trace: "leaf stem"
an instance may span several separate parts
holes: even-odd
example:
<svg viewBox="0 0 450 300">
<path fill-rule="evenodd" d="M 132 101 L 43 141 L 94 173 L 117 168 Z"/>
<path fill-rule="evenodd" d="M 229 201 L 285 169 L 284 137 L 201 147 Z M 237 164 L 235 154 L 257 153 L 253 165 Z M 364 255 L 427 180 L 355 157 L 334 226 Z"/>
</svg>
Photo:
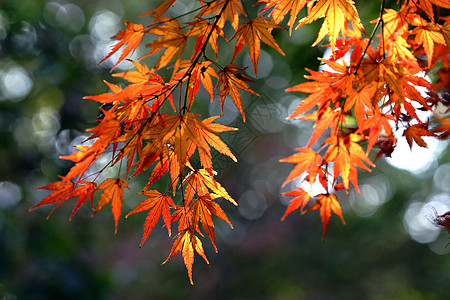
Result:
<svg viewBox="0 0 450 300">
<path fill-rule="evenodd" d="M 367 51 L 369 47 L 373 41 L 375 34 L 381 23 L 382 25 L 382 31 L 384 27 L 384 22 L 382 18 L 384 7 L 385 9 L 385 0 L 382 0 L 380 11 L 380 14 L 376 25 L 372 32 L 367 45 L 366 46 L 363 53 L 360 58 L 354 72 L 352 72 L 356 75 Z M 384 37 L 381 38 L 383 38 L 383 42 L 384 41 Z M 385 53 L 382 54 L 385 55 Z M 384 42 L 383 43 L 384 46 Z"/>
</svg>

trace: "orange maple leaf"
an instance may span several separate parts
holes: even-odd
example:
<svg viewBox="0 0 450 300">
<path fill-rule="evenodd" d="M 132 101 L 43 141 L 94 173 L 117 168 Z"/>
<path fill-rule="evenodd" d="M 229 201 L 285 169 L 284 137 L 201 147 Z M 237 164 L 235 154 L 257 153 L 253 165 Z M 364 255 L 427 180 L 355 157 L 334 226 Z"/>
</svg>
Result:
<svg viewBox="0 0 450 300">
<path fill-rule="evenodd" d="M 113 45 L 112 49 L 108 54 L 99 64 L 103 62 L 110 57 L 122 47 L 122 46 L 127 44 L 122 53 L 116 64 L 113 66 L 112 70 L 130 54 L 130 53 L 135 51 L 143 38 L 146 31 L 142 24 L 135 24 L 130 22 L 124 21 L 124 22 L 127 27 L 128 28 L 121 31 L 116 35 L 112 38 L 120 41 Z"/>
<path fill-rule="evenodd" d="M 196 18 L 197 18 L 211 14 L 218 13 L 222 11 L 220 18 L 217 22 L 217 26 L 223 28 L 227 19 L 228 19 L 234 30 L 237 30 L 239 22 L 239 13 L 245 13 L 240 2 L 242 0 L 215 0 L 217 1 L 212 1 L 208 3 L 204 7 L 197 15 Z M 223 6 L 226 5 L 226 7 Z"/>
<path fill-rule="evenodd" d="M 297 148 L 296 151 L 300 152 L 279 160 L 280 162 L 284 162 L 295 163 L 296 165 L 282 185 L 283 187 L 289 182 L 299 177 L 306 172 L 308 173 L 308 181 L 313 184 L 319 169 L 322 163 L 322 157 L 311 149 L 309 148 Z"/>
<path fill-rule="evenodd" d="M 194 261 L 194 256 L 196 251 L 209 265 L 209 262 L 206 257 L 204 253 L 203 247 L 200 239 L 195 235 L 194 231 L 190 229 L 186 229 L 178 234 L 176 239 L 174 243 L 169 256 L 163 263 L 164 264 L 178 252 L 181 252 L 187 269 L 190 282 L 193 286 L 192 269 Z"/>
<path fill-rule="evenodd" d="M 194 51 L 192 55 L 193 58 L 197 57 L 204 47 L 207 42 L 210 45 L 216 56 L 216 60 L 218 60 L 219 49 L 218 48 L 218 37 L 221 36 L 226 39 L 226 37 L 222 29 L 218 26 L 210 23 L 206 20 L 201 19 L 196 21 L 187 23 L 193 27 L 186 33 L 186 36 L 190 37 L 194 36 L 198 36 L 194 47 Z"/>
<path fill-rule="evenodd" d="M 151 23 L 149 24 L 151 25 L 155 23 L 156 21 L 160 20 L 163 15 L 171 6 L 175 4 L 176 0 L 167 0 L 162 3 L 156 8 L 146 13 L 139 15 L 140 17 L 145 16 L 152 16 L 153 18 Z"/>
<path fill-rule="evenodd" d="M 206 142 L 201 137 L 199 133 L 196 129 L 198 127 L 204 127 L 203 123 L 195 118 L 196 115 L 191 113 L 187 113 L 181 116 L 175 115 L 169 116 L 162 121 L 165 127 L 160 134 L 161 146 L 170 140 L 171 141 L 180 166 L 181 167 L 185 166 L 188 159 L 189 148 L 188 139 L 197 147 L 204 149 L 207 147 Z"/>
<path fill-rule="evenodd" d="M 134 176 L 141 172 L 145 169 L 151 164 L 155 162 L 152 173 L 144 189 L 148 188 L 157 181 L 170 169 L 171 184 L 172 184 L 175 193 L 176 187 L 180 174 L 180 167 L 177 158 L 170 145 L 166 145 L 163 150 L 162 154 L 155 153 L 148 155 L 144 154 L 141 160 L 137 162 L 136 172 L 132 175 Z"/>
<path fill-rule="evenodd" d="M 369 134 L 369 138 L 367 150 L 367 153 L 369 153 L 374 145 L 376 144 L 381 134 L 383 128 L 388 137 L 393 137 L 393 134 L 391 126 L 388 121 L 390 120 L 392 121 L 395 119 L 391 115 L 387 114 L 382 114 L 377 106 L 377 108 L 374 115 L 367 118 L 364 122 L 363 130 L 370 130 Z"/>
<path fill-rule="evenodd" d="M 112 92 L 113 93 L 104 93 L 94 96 L 86 96 L 82 98 L 84 99 L 88 99 L 102 103 L 112 103 L 116 101 L 120 102 L 120 98 L 121 97 L 117 96 L 122 90 L 120 86 L 104 81 L 108 86 Z"/>
<path fill-rule="evenodd" d="M 307 3 L 309 0 L 260 0 L 256 4 L 265 3 L 266 6 L 260 11 L 263 12 L 271 8 L 273 8 L 269 14 L 272 18 L 275 23 L 278 24 L 282 21 L 289 11 L 291 11 L 290 16 L 288 23 L 290 35 L 291 35 L 293 26 L 297 17 L 299 13 Z"/>
<path fill-rule="evenodd" d="M 161 76 L 149 70 L 147 66 L 130 60 L 134 65 L 138 71 L 130 71 L 112 74 L 115 77 L 121 77 L 132 83 L 125 88 L 117 93 L 116 92 L 115 99 L 118 99 L 121 104 L 116 111 L 117 118 L 119 119 L 128 118 L 126 129 L 134 122 L 136 126 L 142 122 L 143 117 L 147 111 L 155 111 L 159 109 L 164 101 L 168 100 L 170 103 L 174 111 L 176 111 L 173 101 L 172 93 L 175 79 L 172 79 L 166 83 Z M 145 104 L 151 101 L 154 101 L 151 107 Z"/>
<path fill-rule="evenodd" d="M 212 243 L 214 247 L 216 252 L 218 251 L 216 245 L 214 225 L 213 221 L 212 216 L 213 215 L 227 222 L 230 227 L 234 228 L 226 215 L 220 206 L 214 200 L 220 197 L 215 194 L 208 193 L 204 195 L 199 195 L 198 198 L 194 199 L 192 204 L 190 208 L 192 211 L 192 220 L 191 222 L 195 229 L 198 227 L 198 223 L 201 222 L 203 230 L 205 231 Z"/>
<path fill-rule="evenodd" d="M 317 199 L 313 205 L 303 212 L 305 213 L 309 211 L 316 210 L 320 208 L 320 214 L 322 222 L 324 228 L 323 233 L 323 238 L 324 240 L 331 215 L 331 211 L 338 215 L 344 225 L 345 221 L 342 215 L 342 211 L 340 205 L 338 201 L 340 198 L 333 194 L 321 194 L 317 196 Z"/>
<path fill-rule="evenodd" d="M 420 45 L 422 45 L 428 58 L 428 68 L 431 68 L 433 54 L 434 48 L 434 43 L 442 44 L 445 45 L 445 40 L 443 35 L 439 32 L 439 28 L 431 23 L 425 26 L 416 27 L 412 32 L 416 34 L 415 38 L 415 42 Z"/>
<path fill-rule="evenodd" d="M 434 13 L 433 9 L 432 4 L 435 4 L 437 6 L 445 8 L 450 9 L 450 2 L 449 4 L 448 0 L 420 0 L 420 7 L 433 22 L 434 20 Z"/>
<path fill-rule="evenodd" d="M 141 247 L 155 226 L 159 219 L 161 215 L 162 215 L 166 228 L 167 228 L 169 237 L 171 236 L 171 219 L 170 208 L 174 208 L 175 205 L 171 197 L 164 195 L 159 192 L 155 190 L 150 190 L 139 193 L 149 197 L 137 205 L 134 209 L 125 216 L 125 218 L 133 214 L 144 211 L 149 210 L 144 225 L 144 232 L 143 237 L 141 241 L 140 246 Z"/>
<path fill-rule="evenodd" d="M 448 138 L 450 135 L 450 118 L 441 117 L 435 116 L 434 119 L 439 122 L 439 125 L 434 128 L 433 131 L 436 134 L 438 134 L 439 138 L 444 139 Z"/>
<path fill-rule="evenodd" d="M 340 128 L 338 127 L 339 122 L 344 120 L 343 116 L 340 111 L 331 109 L 332 108 L 328 107 L 323 111 L 315 111 L 311 114 L 301 117 L 297 117 L 294 119 L 302 120 L 306 120 L 315 121 L 314 130 L 306 147 L 310 147 L 322 136 L 323 132 L 329 128 L 331 129 L 330 136 L 335 136 Z"/>
<path fill-rule="evenodd" d="M 111 144 L 113 144 L 113 152 L 115 151 L 117 143 L 116 140 L 120 133 L 120 123 L 117 121 L 113 112 L 101 109 L 105 117 L 101 120 L 100 124 L 93 128 L 86 131 L 94 133 L 86 140 L 97 138 L 92 146 L 80 145 L 82 146 L 76 146 L 80 151 L 74 153 L 66 156 L 62 156 L 59 158 L 70 160 L 76 162 L 76 163 L 64 177 L 65 180 L 70 180 L 77 176 L 81 178 L 86 171 L 105 150 Z"/>
<path fill-rule="evenodd" d="M 275 49 L 283 55 L 285 55 L 274 39 L 270 32 L 274 28 L 283 28 L 282 26 L 278 25 L 273 21 L 263 19 L 263 16 L 260 16 L 243 24 L 239 28 L 231 39 L 231 40 L 238 36 L 235 47 L 233 56 L 232 61 L 233 62 L 236 56 L 242 49 L 248 43 L 249 53 L 253 65 L 255 76 L 257 78 L 257 70 L 258 62 L 260 54 L 260 41 L 262 41 L 269 46 Z"/>
<path fill-rule="evenodd" d="M 118 139 L 119 142 L 127 142 L 121 149 L 115 160 L 115 163 L 121 160 L 127 155 L 127 166 L 126 177 L 128 177 L 129 173 L 135 157 L 137 152 L 141 158 L 142 152 L 143 138 L 142 131 L 136 132 L 133 130 L 129 130 Z"/>
<path fill-rule="evenodd" d="M 346 98 L 343 110 L 345 112 L 353 108 L 358 127 L 361 131 L 363 127 L 366 114 L 366 106 L 371 112 L 375 109 L 372 104 L 372 98 L 375 91 L 374 86 L 367 85 L 358 91 L 355 90 Z"/>
<path fill-rule="evenodd" d="M 117 228 L 122 208 L 123 192 L 123 188 L 129 188 L 127 183 L 125 180 L 118 178 L 108 178 L 99 185 L 98 190 L 103 190 L 93 214 L 94 214 L 101 210 L 104 206 L 110 202 L 112 202 L 112 211 L 115 223 L 115 232 L 117 232 Z"/>
<path fill-rule="evenodd" d="M 325 113 L 326 110 L 330 108 L 329 106 L 337 106 L 341 98 L 354 92 L 352 86 L 355 76 L 348 72 L 348 67 L 345 62 L 339 63 L 330 60 L 318 59 L 330 67 L 333 71 L 325 71 L 318 72 L 307 69 L 310 74 L 304 77 L 313 81 L 302 83 L 285 90 L 288 91 L 297 91 L 311 94 L 303 100 L 287 119 L 288 120 L 295 118 L 296 119 L 303 119 L 296 116 L 305 113 L 315 106 L 318 106 L 321 111 L 320 114 Z"/>
<path fill-rule="evenodd" d="M 209 145 L 213 146 L 219 152 L 228 156 L 236 162 L 236 159 L 227 146 L 212 131 L 208 127 L 212 119 L 208 119 L 205 123 L 195 118 L 197 115 L 190 113 L 186 113 L 181 116 L 169 116 L 162 121 L 165 127 L 160 134 L 160 143 L 164 144 L 169 141 L 171 142 L 178 160 L 180 168 L 186 165 L 186 162 L 196 149 L 198 149 L 200 157 L 204 166 L 208 168 L 212 167 L 210 148 Z M 237 130 L 228 126 L 227 130 Z"/>
<path fill-rule="evenodd" d="M 442 27 L 441 31 L 445 40 L 447 47 L 450 48 L 450 21 L 446 21 Z"/>
<path fill-rule="evenodd" d="M 229 64 L 219 71 L 220 78 L 215 88 L 220 87 L 220 97 L 222 113 L 223 115 L 223 107 L 226 96 L 230 95 L 232 100 L 236 106 L 239 110 L 245 123 L 245 116 L 242 105 L 241 101 L 241 97 L 239 93 L 239 89 L 246 91 L 255 95 L 259 96 L 260 95 L 249 88 L 245 81 L 250 82 L 254 82 L 250 78 L 238 72 L 240 69 L 237 65 L 233 64 Z"/>
<path fill-rule="evenodd" d="M 211 62 L 207 61 L 196 63 L 193 67 L 191 61 L 182 61 L 179 68 L 181 68 L 176 76 L 178 78 L 183 78 L 188 72 L 192 72 L 190 76 L 187 76 L 189 80 L 188 85 L 188 97 L 189 101 L 188 108 L 191 108 L 198 91 L 201 83 L 210 96 L 211 102 L 213 102 L 214 94 L 214 88 L 211 77 L 219 78 L 215 71 L 211 66 Z"/>
<path fill-rule="evenodd" d="M 287 196 L 291 196 L 295 197 L 290 202 L 288 207 L 286 211 L 281 219 L 282 221 L 292 212 L 300 208 L 301 212 L 308 203 L 311 198 L 311 195 L 303 190 L 300 186 L 296 186 L 297 189 L 284 193 L 281 195 Z"/>
<path fill-rule="evenodd" d="M 408 31 L 408 23 L 406 20 L 406 12 L 403 8 L 399 11 L 392 9 L 385 9 L 385 12 L 382 17 L 384 26 L 383 29 L 384 37 L 387 38 L 395 34 L 399 34 L 401 35 Z M 377 19 L 371 22 L 374 23 L 380 21 Z"/>
<path fill-rule="evenodd" d="M 195 194 L 200 195 L 204 195 L 209 193 L 209 189 L 216 195 L 225 199 L 229 201 L 236 206 L 238 206 L 236 202 L 220 184 L 215 180 L 213 176 L 217 174 L 215 171 L 203 169 L 199 169 L 191 172 L 184 178 L 183 184 L 186 184 L 186 188 L 184 197 L 185 203 L 189 203 L 193 198 Z"/>
<path fill-rule="evenodd" d="M 187 42 L 187 36 L 183 33 L 177 20 L 175 19 L 170 19 L 166 17 L 161 17 L 161 19 L 164 24 L 155 28 L 149 29 L 148 32 L 157 35 L 162 36 L 147 44 L 146 43 L 146 47 L 151 48 L 150 52 L 142 57 L 143 58 L 147 57 L 155 53 L 164 48 L 166 48 L 154 66 L 153 69 L 157 70 L 165 66 L 176 56 L 175 69 L 177 69 L 181 60 L 181 56 L 183 52 Z"/>
<path fill-rule="evenodd" d="M 364 31 L 364 29 L 353 1 L 349 0 L 319 0 L 305 18 L 301 19 L 296 29 L 306 24 L 308 24 L 320 18 L 325 17 L 325 20 L 322 26 L 322 33 L 326 28 L 329 38 L 333 54 L 334 53 L 337 38 L 339 37 L 339 33 L 345 28 L 345 20 L 349 21 L 353 24 L 354 28 L 358 28 L 359 30 Z M 323 34 L 319 34 L 319 39 L 323 38 Z"/>
<path fill-rule="evenodd" d="M 94 194 L 97 189 L 97 185 L 95 182 L 81 181 L 80 181 L 76 183 L 80 185 L 78 186 L 73 190 L 72 197 L 78 197 L 78 199 L 75 208 L 74 208 L 69 220 L 71 220 L 73 216 L 80 207 L 83 203 L 84 204 L 89 198 L 91 202 L 91 206 L 93 206 L 93 200 Z"/>
<path fill-rule="evenodd" d="M 57 203 L 56 205 L 49 214 L 48 217 L 53 213 L 55 209 L 65 202 L 68 199 L 72 197 L 73 190 L 74 186 L 73 182 L 66 180 L 62 180 L 37 188 L 42 189 L 50 190 L 54 191 L 47 196 L 38 203 L 29 209 L 30 211 L 40 206 L 50 204 Z"/>
<path fill-rule="evenodd" d="M 355 167 L 361 168 L 371 173 L 371 171 L 364 163 L 370 166 L 375 167 L 362 148 L 357 142 L 361 141 L 365 138 L 358 134 L 350 134 L 349 136 L 343 137 L 332 136 L 323 143 L 331 145 L 327 151 L 323 159 L 327 163 L 334 161 L 334 176 L 335 182 L 340 173 L 345 189 L 349 190 L 349 180 L 353 183 L 355 190 L 359 193 L 357 178 L 357 172 Z"/>
</svg>

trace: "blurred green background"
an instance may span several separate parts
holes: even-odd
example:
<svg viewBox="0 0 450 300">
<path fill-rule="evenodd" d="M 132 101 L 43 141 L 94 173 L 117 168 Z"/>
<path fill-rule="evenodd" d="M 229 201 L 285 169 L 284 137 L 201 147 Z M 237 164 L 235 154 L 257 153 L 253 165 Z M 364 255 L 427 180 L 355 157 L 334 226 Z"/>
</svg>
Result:
<svg viewBox="0 0 450 300">
<path fill-rule="evenodd" d="M 341 195 L 347 226 L 343 226 L 337 217 L 332 218 L 325 242 L 321 241 L 322 227 L 317 211 L 301 216 L 294 213 L 281 223 L 280 219 L 290 199 L 279 195 L 294 187 L 295 183 L 282 190 L 281 185 L 293 165 L 278 163 L 278 159 L 292 154 L 295 148 L 305 145 L 311 130 L 311 123 L 283 121 L 298 103 L 298 95 L 285 94 L 283 90 L 303 80 L 304 68 L 318 69 L 317 57 L 326 55 L 323 48 L 309 48 L 317 33 L 319 23 L 294 32 L 292 37 L 280 30 L 274 33 L 286 57 L 266 48 L 261 54 L 258 80 L 252 87 L 263 96 L 259 98 L 243 94 L 243 102 L 248 120 L 244 125 L 234 105 L 226 105 L 220 122 L 238 127 L 241 131 L 221 135 L 239 159 L 238 165 L 216 154 L 215 159 L 221 182 L 241 206 L 237 208 L 223 204 L 235 230 L 218 220 L 216 229 L 219 253 L 215 254 L 209 242 L 203 241 L 211 265 L 207 265 L 198 256 L 194 265 L 194 286 L 190 286 L 185 268 L 179 255 L 163 266 L 174 240 L 168 239 L 164 230 L 154 230 L 143 247 L 139 248 L 145 214 L 139 214 L 121 222 L 116 235 L 110 210 L 106 209 L 92 218 L 89 204 L 81 208 L 72 221 L 68 221 L 74 203 L 62 205 L 47 221 L 50 206 L 28 213 L 29 208 L 46 196 L 46 191 L 33 189 L 54 181 L 70 168 L 70 164 L 57 158 L 71 152 L 84 138 L 85 129 L 95 126 L 99 105 L 82 97 L 108 91 L 102 80 L 120 83 L 108 73 L 115 59 L 98 66 L 99 61 L 108 53 L 112 35 L 123 29 L 122 19 L 146 23 L 148 19 L 135 17 L 155 7 L 159 1 L 82 0 L 76 1 L 0 0 L 0 299 L 351 299 L 450 299 L 450 257 L 449 234 L 432 225 L 431 218 L 450 209 L 450 150 L 447 142 L 429 142 L 430 151 L 414 148 L 415 157 L 402 144 L 392 160 L 378 160 L 374 172 L 361 174 L 359 195 Z M 144 179 L 134 181 L 125 197 L 124 212 L 129 212 L 138 202 L 135 195 L 145 184 Z M 364 24 L 377 17 L 378 1 L 357 3 Z M 209 105 L 208 95 L 203 91 L 196 108 L 203 116 L 219 112 L 218 100 Z M 171 15 L 183 13 L 196 6 L 198 1 L 185 0 L 170 10 Z M 232 49 L 221 43 L 220 50 L 224 61 L 232 56 Z M 243 54 L 238 57 L 242 65 L 250 65 L 250 58 Z M 131 65 L 123 62 L 117 71 L 127 70 Z M 145 54 L 145 49 L 140 49 L 135 57 Z"/>
</svg>

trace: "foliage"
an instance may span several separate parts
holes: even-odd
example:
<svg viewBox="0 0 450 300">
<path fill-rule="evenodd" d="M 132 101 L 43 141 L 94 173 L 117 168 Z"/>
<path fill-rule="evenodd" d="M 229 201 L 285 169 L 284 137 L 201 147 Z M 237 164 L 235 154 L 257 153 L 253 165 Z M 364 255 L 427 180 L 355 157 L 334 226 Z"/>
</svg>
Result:
<svg viewBox="0 0 450 300">
<path fill-rule="evenodd" d="M 325 17 L 314 46 L 328 35 L 332 55 L 330 59 L 321 59 L 324 67 L 321 71 L 308 70 L 307 81 L 289 88 L 288 92 L 309 93 L 287 119 L 314 121 L 314 131 L 306 146 L 281 161 L 296 164 L 283 185 L 298 178 L 309 184 L 284 194 L 294 197 L 283 217 L 298 209 L 303 213 L 320 209 L 324 237 L 333 211 L 345 223 L 336 191 L 354 189 L 359 192 L 357 168 L 368 170 L 375 166 L 371 158 L 372 148 L 377 150 L 375 157 L 390 155 L 397 144 L 396 131 L 402 131 L 411 148 L 414 143 L 426 148 L 424 136 L 447 138 L 449 133 L 448 118 L 444 115 L 422 120 L 416 111 L 433 111 L 442 104 L 439 95 L 449 84 L 450 19 L 439 14 L 450 6 L 446 1 L 399 1 L 394 9 L 388 9 L 382 0 L 380 15 L 370 37 L 366 32 L 352 0 L 260 0 L 256 18 L 246 3 L 236 0 L 198 1 L 198 8 L 190 12 L 191 22 L 179 23 L 181 16 L 169 18 L 165 15 L 176 0 L 167 0 L 153 10 L 142 15 L 153 18 L 146 26 L 125 21 L 126 28 L 113 37 L 117 42 L 103 61 L 122 49 L 121 54 L 113 69 L 137 49 L 146 36 L 154 37 L 146 46 L 150 51 L 142 58 L 162 53 L 151 67 L 132 60 L 136 70 L 113 74 L 130 82 L 124 87 L 106 82 L 111 92 L 85 98 L 102 104 L 102 115 L 97 126 L 88 130 L 92 134 L 75 153 L 62 157 L 76 164 L 58 181 L 42 187 L 53 192 L 30 209 L 49 204 L 56 204 L 55 209 L 70 198 L 78 198 L 74 212 L 89 199 L 95 214 L 111 202 L 116 231 L 121 214 L 124 191 L 130 179 L 148 170 L 150 177 L 141 194 L 147 197 L 126 216 L 148 210 L 144 226 L 143 244 L 161 217 L 170 237 L 173 223 L 178 223 L 174 244 L 167 260 L 181 251 L 192 284 L 192 268 L 196 251 L 208 263 L 200 238 L 205 232 L 217 252 L 213 215 L 232 226 L 217 199 L 222 198 L 235 205 L 235 201 L 215 178 L 211 148 L 236 161 L 235 156 L 217 134 L 237 129 L 216 123 L 217 115 L 204 119 L 195 112 L 196 95 L 202 85 L 212 98 L 218 92 L 222 109 L 229 96 L 245 120 L 241 92 L 259 95 L 248 86 L 254 81 L 242 73 L 244 67 L 236 64 L 235 59 L 246 45 L 256 76 L 262 42 L 284 55 L 273 36 L 283 19 L 289 17 L 288 26 L 291 33 L 299 13 L 306 10 L 306 17 L 300 19 L 296 29 Z M 235 43 L 232 61 L 221 62 L 218 43 Z M 102 174 L 109 166 L 118 166 L 116 177 L 102 179 Z M 162 191 L 151 189 L 156 182 L 167 182 L 167 188 Z M 96 169 L 99 159 L 106 156 L 111 157 L 106 165 Z M 311 188 L 316 181 L 323 187 L 324 192 L 317 192 Z M 99 199 L 94 209 L 94 195 L 98 191 Z M 433 85 L 424 76 L 434 76 Z M 322 145 L 317 149 L 314 145 L 320 141 Z M 194 156 L 199 156 L 199 163 L 195 163 Z M 311 200 L 312 205 L 305 209 Z"/>
</svg>

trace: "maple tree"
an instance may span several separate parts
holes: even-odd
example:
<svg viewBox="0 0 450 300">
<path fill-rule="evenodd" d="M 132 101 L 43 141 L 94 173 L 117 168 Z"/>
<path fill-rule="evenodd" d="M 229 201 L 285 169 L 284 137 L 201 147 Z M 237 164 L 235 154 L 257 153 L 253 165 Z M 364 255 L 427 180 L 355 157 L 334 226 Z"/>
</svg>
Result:
<svg viewBox="0 0 450 300">
<path fill-rule="evenodd" d="M 385 0 L 381 0 L 380 16 L 374 22 L 372 33 L 367 33 L 353 1 L 347 0 L 261 0 L 250 3 L 258 6 L 257 17 L 251 15 L 249 3 L 238 0 L 197 1 L 198 8 L 188 13 L 192 20 L 180 24 L 181 16 L 168 17 L 168 11 L 177 0 L 167 0 L 153 10 L 141 15 L 152 18 L 148 26 L 125 21 L 126 28 L 112 38 L 118 41 L 101 63 L 117 52 L 122 52 L 112 70 L 131 55 L 148 35 L 155 38 L 145 45 L 149 50 L 142 58 L 161 54 L 152 66 L 132 60 L 136 70 L 112 74 L 129 82 L 125 87 L 107 82 L 110 92 L 86 98 L 111 107 L 101 109 L 102 115 L 97 126 L 87 131 L 92 134 L 74 153 L 60 158 L 71 161 L 75 164 L 60 180 L 42 187 L 52 192 L 30 209 L 55 203 L 52 212 L 69 199 L 77 199 L 72 215 L 89 199 L 94 215 L 110 203 L 116 232 L 122 211 L 124 188 L 129 189 L 128 181 L 136 175 L 149 176 L 141 194 L 147 197 L 125 216 L 147 211 L 141 247 L 161 218 L 170 238 L 173 224 L 177 223 L 175 241 L 166 262 L 181 251 L 191 284 L 195 251 L 208 263 L 200 237 L 207 236 L 216 251 L 215 226 L 216 217 L 233 227 L 217 199 L 223 198 L 234 205 L 238 205 L 215 177 L 211 148 L 235 161 L 236 157 L 219 137 L 220 133 L 238 130 L 215 122 L 220 116 L 201 117 L 193 108 L 201 85 L 213 100 L 218 94 L 222 110 L 228 95 L 245 120 L 241 96 L 243 92 L 259 95 L 250 87 L 253 80 L 242 72 L 245 68 L 234 61 L 246 45 L 256 77 L 262 42 L 284 56 L 272 33 L 285 28 L 281 24 L 286 18 L 290 33 L 325 17 L 313 47 L 328 36 L 332 57 L 320 60 L 326 68 L 319 71 L 308 70 L 307 81 L 285 90 L 309 94 L 286 119 L 312 121 L 314 130 L 306 146 L 298 148 L 296 153 L 279 161 L 296 164 L 282 186 L 294 180 L 307 183 L 283 194 L 293 197 L 282 219 L 297 209 L 304 213 L 319 209 L 325 235 L 333 212 L 345 223 L 336 191 L 354 189 L 359 193 L 357 167 L 370 172 L 376 158 L 391 155 L 397 143 L 397 132 L 401 132 L 412 149 L 414 143 L 421 147 L 427 147 L 424 136 L 447 139 L 450 131 L 448 114 L 432 114 L 443 102 L 441 96 L 450 85 L 450 18 L 441 12 L 450 8 L 448 1 L 436 0 L 407 0 L 394 3 L 396 9 L 386 8 Z M 231 61 L 220 61 L 219 42 L 235 45 Z M 104 172 L 108 166 L 118 166 L 116 176 L 105 178 Z M 441 215 L 436 223 L 447 228 L 446 215 Z M 169 182 L 164 190 L 154 190 L 157 182 Z M 431 112 L 427 120 L 419 118 L 418 110 Z M 107 163 L 99 168 L 97 162 L 104 156 L 111 157 Z M 325 192 L 316 193 L 312 188 L 314 183 L 321 185 Z M 293 28 L 302 11 L 307 14 Z M 94 195 L 99 195 L 95 206 Z M 433 83 L 426 79 L 433 76 Z"/>
</svg>

